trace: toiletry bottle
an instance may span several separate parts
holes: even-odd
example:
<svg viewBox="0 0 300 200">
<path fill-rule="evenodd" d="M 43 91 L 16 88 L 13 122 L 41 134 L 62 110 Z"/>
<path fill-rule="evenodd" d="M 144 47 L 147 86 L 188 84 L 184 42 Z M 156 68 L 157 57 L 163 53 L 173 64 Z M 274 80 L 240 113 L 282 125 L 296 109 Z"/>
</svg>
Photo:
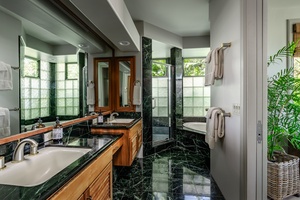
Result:
<svg viewBox="0 0 300 200">
<path fill-rule="evenodd" d="M 63 134 L 63 129 L 61 123 L 60 125 L 59 117 L 56 117 L 56 123 L 53 128 L 52 133 L 52 138 L 54 143 L 60 143 L 62 142 Z"/>
<path fill-rule="evenodd" d="M 44 128 L 46 126 L 42 123 L 42 119 L 40 118 L 39 117 L 38 123 L 36 127 L 37 128 Z"/>
<path fill-rule="evenodd" d="M 101 109 L 100 111 L 97 118 L 97 122 L 99 125 L 103 124 L 103 116 L 101 112 Z"/>
</svg>

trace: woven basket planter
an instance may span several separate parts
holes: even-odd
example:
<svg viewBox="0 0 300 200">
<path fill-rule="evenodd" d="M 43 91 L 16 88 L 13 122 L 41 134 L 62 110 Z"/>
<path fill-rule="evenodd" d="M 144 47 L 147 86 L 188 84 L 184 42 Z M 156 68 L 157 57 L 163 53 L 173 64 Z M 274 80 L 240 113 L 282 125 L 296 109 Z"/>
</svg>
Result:
<svg viewBox="0 0 300 200">
<path fill-rule="evenodd" d="M 268 197 L 269 197 L 275 200 L 280 200 L 286 197 L 291 196 L 297 194 L 299 194 L 300 190 L 299 175 L 299 158 L 295 156 L 286 154 L 282 154 L 275 152 L 274 155 L 277 160 L 276 162 L 272 162 L 268 161 L 267 170 L 268 174 L 267 175 L 268 180 L 266 181 L 268 182 L 267 191 Z"/>
</svg>

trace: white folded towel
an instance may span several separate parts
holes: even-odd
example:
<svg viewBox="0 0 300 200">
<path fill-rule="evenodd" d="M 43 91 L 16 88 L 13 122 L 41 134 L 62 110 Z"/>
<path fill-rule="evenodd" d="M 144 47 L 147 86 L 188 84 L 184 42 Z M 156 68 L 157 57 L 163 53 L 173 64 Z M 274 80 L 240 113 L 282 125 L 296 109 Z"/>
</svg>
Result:
<svg viewBox="0 0 300 200">
<path fill-rule="evenodd" d="M 10 65 L 5 63 L 1 61 L 0 62 L 0 90 L 13 90 L 12 74 L 12 70 Z"/>
<path fill-rule="evenodd" d="M 210 149 L 213 149 L 218 139 L 224 137 L 224 116 L 221 115 L 222 112 L 221 108 L 217 107 L 211 107 L 208 111 L 206 117 L 206 130 L 205 141 L 209 146 Z"/>
<path fill-rule="evenodd" d="M 11 135 L 10 126 L 10 114 L 9 109 L 0 107 L 0 137 L 4 137 L 9 136 Z"/>
<path fill-rule="evenodd" d="M 94 105 L 95 103 L 95 98 L 94 83 L 91 81 L 90 81 L 87 88 L 87 105 Z"/>
<path fill-rule="evenodd" d="M 133 92 L 133 105 L 141 105 L 141 86 L 140 82 L 138 82 L 134 85 Z"/>
<path fill-rule="evenodd" d="M 207 86 L 214 85 L 215 79 L 221 79 L 223 78 L 224 66 L 224 49 L 222 48 L 217 48 L 215 49 L 210 51 L 207 56 L 205 60 L 206 65 L 205 68 L 205 86 Z"/>
</svg>

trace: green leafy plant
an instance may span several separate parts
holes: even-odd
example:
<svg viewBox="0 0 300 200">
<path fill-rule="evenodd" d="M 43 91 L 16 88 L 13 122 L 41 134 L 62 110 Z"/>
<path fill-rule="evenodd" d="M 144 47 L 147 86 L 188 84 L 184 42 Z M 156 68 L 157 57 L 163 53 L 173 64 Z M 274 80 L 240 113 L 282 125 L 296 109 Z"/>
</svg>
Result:
<svg viewBox="0 0 300 200">
<path fill-rule="evenodd" d="M 275 161 L 274 155 L 274 151 L 279 151 L 284 152 L 284 148 L 290 143 L 295 149 L 300 149 L 300 138 L 299 134 L 300 130 L 300 80 L 296 74 L 295 76 L 295 69 L 293 65 L 287 68 L 280 71 L 275 75 L 269 78 L 268 79 L 268 160 Z M 292 42 L 278 51 L 275 55 L 269 57 L 268 66 L 269 67 L 273 64 L 278 62 L 278 61 L 282 62 L 282 58 L 286 57 L 289 58 L 293 56 L 296 47 L 296 43 Z"/>
</svg>

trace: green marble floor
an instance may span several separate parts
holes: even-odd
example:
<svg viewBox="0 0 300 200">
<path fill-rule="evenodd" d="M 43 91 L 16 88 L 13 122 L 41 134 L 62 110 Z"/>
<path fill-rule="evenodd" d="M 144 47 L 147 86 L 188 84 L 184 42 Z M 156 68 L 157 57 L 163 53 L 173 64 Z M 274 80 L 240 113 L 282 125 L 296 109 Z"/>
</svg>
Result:
<svg viewBox="0 0 300 200">
<path fill-rule="evenodd" d="M 224 198 L 214 180 L 210 175 L 209 166 L 205 157 L 209 156 L 202 152 L 202 153 L 178 147 L 174 147 L 172 148 L 146 157 L 142 159 L 136 159 L 131 167 L 114 167 L 115 180 L 113 182 L 113 188 L 114 200 L 178 200 L 223 200 Z"/>
</svg>

